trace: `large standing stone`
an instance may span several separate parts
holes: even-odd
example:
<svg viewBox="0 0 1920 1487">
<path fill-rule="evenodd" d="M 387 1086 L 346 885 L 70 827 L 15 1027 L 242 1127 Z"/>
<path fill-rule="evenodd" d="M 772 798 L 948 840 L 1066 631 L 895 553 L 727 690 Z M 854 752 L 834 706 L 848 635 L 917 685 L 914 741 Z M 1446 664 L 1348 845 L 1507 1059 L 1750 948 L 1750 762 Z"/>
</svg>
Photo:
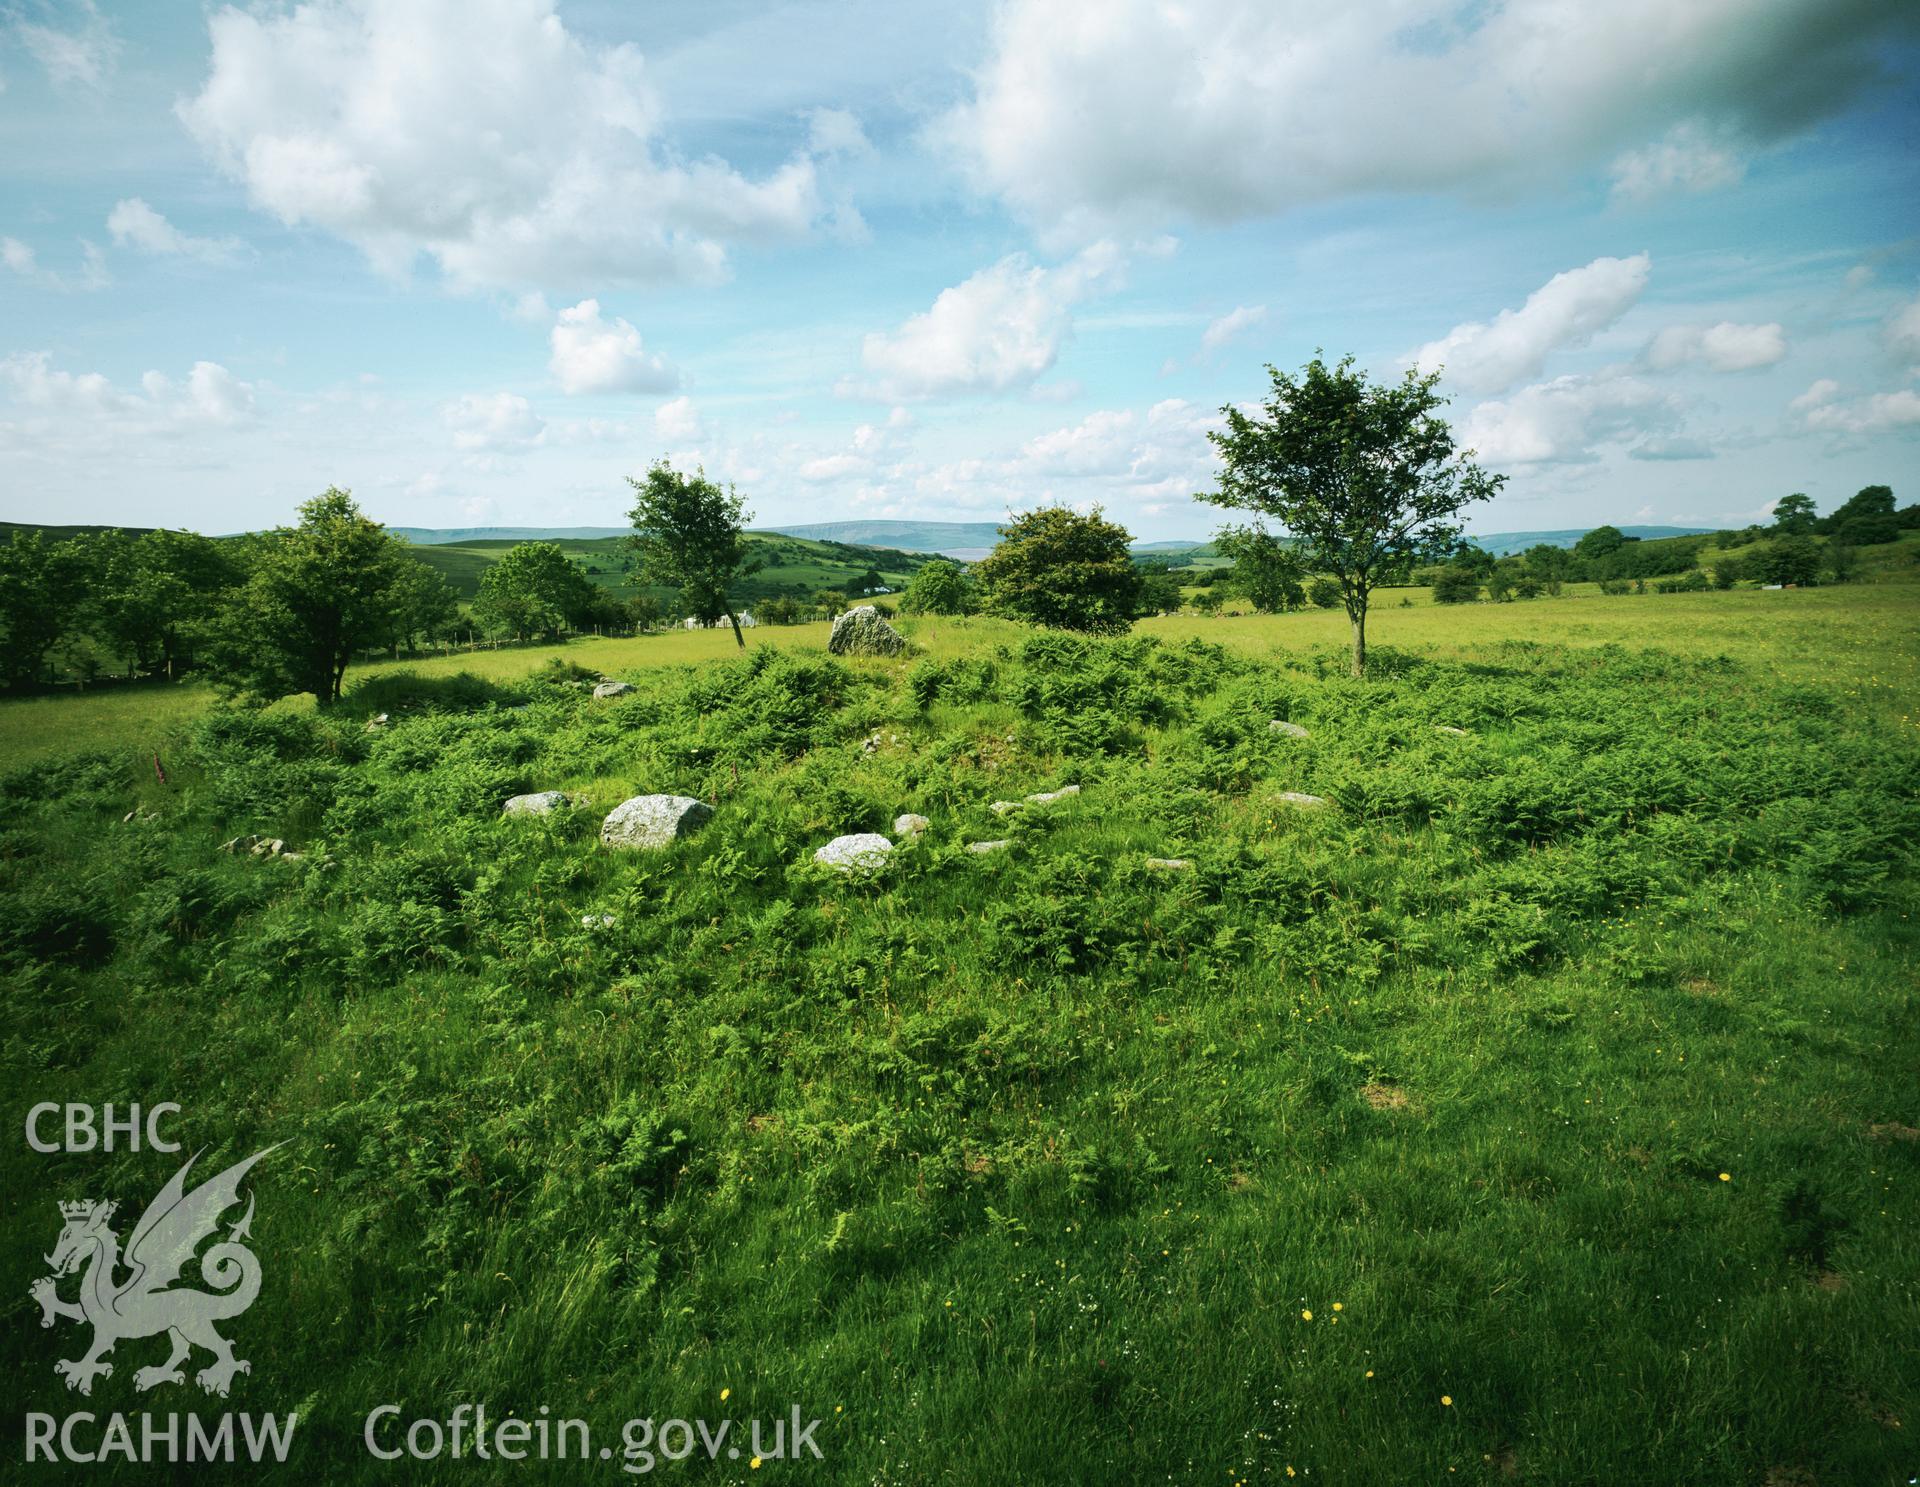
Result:
<svg viewBox="0 0 1920 1487">
<path fill-rule="evenodd" d="M 627 799 L 606 817 L 601 830 L 602 844 L 611 848 L 651 849 L 667 846 L 677 839 L 690 834 L 712 815 L 712 809 L 698 799 L 673 795 L 646 795 Z"/>
<path fill-rule="evenodd" d="M 570 803 L 565 793 L 557 791 L 544 791 L 511 797 L 505 801 L 502 809 L 504 815 L 545 815 L 564 809 Z"/>
<path fill-rule="evenodd" d="M 895 656 L 907 649 L 907 640 L 882 617 L 877 607 L 869 604 L 853 607 L 835 618 L 827 647 L 833 654 Z"/>
<path fill-rule="evenodd" d="M 813 856 L 816 863 L 845 873 L 874 874 L 884 868 L 893 846 L 889 839 L 876 833 L 860 833 L 840 836 L 817 850 Z"/>
</svg>

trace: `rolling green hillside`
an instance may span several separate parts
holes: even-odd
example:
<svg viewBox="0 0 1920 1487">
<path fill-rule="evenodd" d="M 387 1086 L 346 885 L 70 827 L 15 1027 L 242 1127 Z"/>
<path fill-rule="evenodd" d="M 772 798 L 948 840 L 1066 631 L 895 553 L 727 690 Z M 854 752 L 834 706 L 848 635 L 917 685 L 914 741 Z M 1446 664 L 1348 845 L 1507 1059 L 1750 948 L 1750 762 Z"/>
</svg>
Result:
<svg viewBox="0 0 1920 1487">
<path fill-rule="evenodd" d="M 824 589 L 847 589 L 869 570 L 877 571 L 888 586 L 899 590 L 913 571 L 929 560 L 929 555 L 793 537 L 774 533 L 752 532 L 747 534 L 752 553 L 764 566 L 738 584 L 735 596 L 747 602 L 779 595 L 810 596 Z M 419 559 L 445 576 L 464 600 L 476 596 L 485 569 L 518 543 L 501 539 L 415 547 Z M 624 536 L 592 539 L 566 539 L 556 542 L 567 556 L 581 563 L 594 583 L 624 597 L 641 592 L 634 580 L 633 561 Z M 659 598 L 669 598 L 665 590 L 655 590 Z"/>
</svg>

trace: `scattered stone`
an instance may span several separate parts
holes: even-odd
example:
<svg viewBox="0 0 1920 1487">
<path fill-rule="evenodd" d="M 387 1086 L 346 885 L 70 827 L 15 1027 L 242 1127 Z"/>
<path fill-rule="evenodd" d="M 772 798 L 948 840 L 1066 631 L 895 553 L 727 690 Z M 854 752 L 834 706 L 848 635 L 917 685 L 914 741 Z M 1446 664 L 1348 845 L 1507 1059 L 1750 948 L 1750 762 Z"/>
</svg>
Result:
<svg viewBox="0 0 1920 1487">
<path fill-rule="evenodd" d="M 635 690 L 631 684 L 617 681 L 607 681 L 594 686 L 591 694 L 596 698 L 614 698 L 626 695 Z"/>
<path fill-rule="evenodd" d="M 603 846 L 620 849 L 653 849 L 667 846 L 677 839 L 689 835 L 713 815 L 711 808 L 698 799 L 676 795 L 654 794 L 630 798 L 618 806 L 606 817 L 601 830 Z"/>
<path fill-rule="evenodd" d="M 502 809 L 503 815 L 547 815 L 562 809 L 570 804 L 569 796 L 562 792 L 552 790 L 514 796 L 506 800 Z"/>
<path fill-rule="evenodd" d="M 893 827 L 895 834 L 901 836 L 917 836 L 930 828 L 930 821 L 924 816 L 912 813 L 905 813 L 896 817 Z"/>
<path fill-rule="evenodd" d="M 1146 859 L 1145 865 L 1149 870 L 1172 871 L 1192 870 L 1195 866 L 1194 861 L 1189 859 L 1179 859 L 1151 857 Z"/>
<path fill-rule="evenodd" d="M 296 862 L 304 860 L 305 854 L 299 852 L 287 851 L 283 851 L 279 856 L 279 860 L 285 862 Z"/>
<path fill-rule="evenodd" d="M 261 839 L 254 835 L 243 835 L 232 839 L 222 844 L 219 850 L 226 853 L 235 854 L 246 852 L 250 852 Z"/>
<path fill-rule="evenodd" d="M 1448 725 L 1437 725 L 1432 725 L 1434 731 L 1447 735 L 1458 736 L 1469 736 L 1469 731 L 1465 729 Z"/>
<path fill-rule="evenodd" d="M 590 929 L 606 930 L 615 927 L 617 921 L 614 915 L 607 913 L 594 914 L 590 913 L 583 915 L 581 921 L 582 927 Z"/>
<path fill-rule="evenodd" d="M 989 808 L 992 813 L 1003 816 L 1018 810 L 1020 806 L 1020 802 L 1005 800 L 991 802 Z"/>
<path fill-rule="evenodd" d="M 386 728 L 389 724 L 390 719 L 388 713 L 379 713 L 370 718 L 366 726 L 366 731 L 370 732 L 379 731 Z"/>
<path fill-rule="evenodd" d="M 907 640 L 883 618 L 875 605 L 854 606 L 834 619 L 828 645 L 829 652 L 838 655 L 867 655 L 896 656 L 907 649 Z"/>
<path fill-rule="evenodd" d="M 1012 843 L 1007 839 L 1000 839 L 969 843 L 967 850 L 971 853 L 984 855 L 1000 851 L 1009 848 Z"/>
<path fill-rule="evenodd" d="M 158 812 L 135 809 L 125 814 L 121 819 L 121 824 L 147 823 L 161 819 Z"/>
<path fill-rule="evenodd" d="M 1031 794 L 1025 798 L 1033 803 L 1048 804 L 1066 798 L 1079 795 L 1082 787 L 1075 784 L 1065 786 L 1055 791 Z"/>
<path fill-rule="evenodd" d="M 1276 798 L 1280 801 L 1303 809 L 1318 808 L 1328 804 L 1324 798 L 1302 792 L 1286 791 L 1279 794 Z"/>
<path fill-rule="evenodd" d="M 838 837 L 816 851 L 813 858 L 816 863 L 846 873 L 875 874 L 884 868 L 894 845 L 889 839 L 877 833 L 857 833 Z"/>
<path fill-rule="evenodd" d="M 249 851 L 251 856 L 258 858 L 275 858 L 281 856 L 285 850 L 284 839 L 272 838 L 255 839 Z"/>
<path fill-rule="evenodd" d="M 1288 721 L 1275 719 L 1269 722 L 1269 731 L 1289 738 L 1306 738 L 1310 736 L 1309 731 L 1300 725 Z"/>
</svg>

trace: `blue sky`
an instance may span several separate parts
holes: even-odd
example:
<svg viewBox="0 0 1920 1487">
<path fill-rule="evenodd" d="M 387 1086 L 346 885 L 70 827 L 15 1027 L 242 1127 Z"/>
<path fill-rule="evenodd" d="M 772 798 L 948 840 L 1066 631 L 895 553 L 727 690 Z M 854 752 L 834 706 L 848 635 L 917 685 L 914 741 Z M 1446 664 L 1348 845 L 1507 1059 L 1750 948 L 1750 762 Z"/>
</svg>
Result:
<svg viewBox="0 0 1920 1487">
<path fill-rule="evenodd" d="M 1144 539 L 1206 535 L 1221 515 L 1202 503 L 1220 405 L 1260 398 L 1265 366 L 1351 352 L 1378 377 L 1440 364 L 1459 431 L 1509 483 L 1472 524 L 1483 531 L 1637 522 L 1738 525 L 1798 489 L 1828 507 L 1873 481 L 1920 500 L 1920 9 L 1868 0 L 1615 0 L 1332 7 L 1267 0 L 565 4 L 539 0 L 335 0 L 233 7 L 12 0 L 0 5 L 0 514 L 10 519 L 251 529 L 288 519 L 299 500 L 337 483 L 383 521 L 426 526 L 623 523 L 627 476 L 662 456 L 737 483 L 761 524 L 877 517 L 984 520 L 1047 501 L 1102 505 Z"/>
</svg>

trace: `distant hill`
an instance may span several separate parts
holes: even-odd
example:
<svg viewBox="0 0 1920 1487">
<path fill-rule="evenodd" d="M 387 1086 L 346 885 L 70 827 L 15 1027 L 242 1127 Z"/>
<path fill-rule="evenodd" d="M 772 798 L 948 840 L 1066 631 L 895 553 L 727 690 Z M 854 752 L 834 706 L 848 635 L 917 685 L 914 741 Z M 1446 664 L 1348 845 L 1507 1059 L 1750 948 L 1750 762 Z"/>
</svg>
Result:
<svg viewBox="0 0 1920 1487">
<path fill-rule="evenodd" d="M 482 527 L 458 529 L 430 529 L 389 525 L 388 531 L 417 545 L 455 545 L 483 541 L 504 541 L 513 542 L 536 541 L 590 540 L 625 536 L 631 533 L 631 527 Z"/>
<path fill-rule="evenodd" d="M 776 526 L 767 530 L 783 535 L 855 545 L 888 547 L 899 550 L 970 557 L 982 555 L 999 541 L 1002 524 L 993 522 L 931 522 L 884 520 L 871 520 Z"/>
<path fill-rule="evenodd" d="M 1507 556 L 1537 545 L 1571 548 L 1593 527 L 1523 532 L 1508 532 L 1469 537 L 1473 544 L 1496 556 Z M 1708 534 L 1718 529 L 1670 526 L 1622 525 L 1617 528 L 1624 536 L 1646 540 Z"/>
</svg>

